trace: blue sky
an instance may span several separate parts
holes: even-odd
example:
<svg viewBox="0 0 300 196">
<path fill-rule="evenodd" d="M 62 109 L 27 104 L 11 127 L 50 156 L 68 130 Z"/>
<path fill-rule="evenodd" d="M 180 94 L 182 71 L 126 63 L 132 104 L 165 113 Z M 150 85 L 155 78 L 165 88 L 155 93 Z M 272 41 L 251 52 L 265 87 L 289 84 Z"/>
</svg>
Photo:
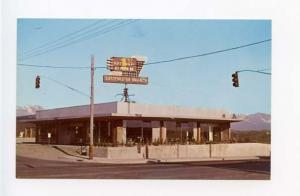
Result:
<svg viewBox="0 0 300 196">
<path fill-rule="evenodd" d="M 147 65 L 142 69 L 141 76 L 149 76 L 149 85 L 129 85 L 129 93 L 136 95 L 131 99 L 141 103 L 176 105 L 209 108 L 221 108 L 236 113 L 250 114 L 258 112 L 271 113 L 271 76 L 267 75 L 243 72 L 239 74 L 240 88 L 232 87 L 231 74 L 235 71 L 245 69 L 271 69 L 271 41 L 262 44 L 218 54 L 161 64 Z M 23 60 L 18 60 L 18 63 L 60 66 L 90 66 L 90 55 L 94 54 L 97 66 L 106 66 L 106 59 L 115 56 L 122 56 L 129 57 L 135 55 L 146 56 L 150 62 L 199 54 L 238 46 L 271 38 L 271 20 L 139 20 L 138 21 L 102 35 L 31 58 Z M 44 78 L 43 76 L 55 79 L 76 88 L 89 94 L 90 74 L 89 69 L 55 69 L 24 67 L 17 66 L 17 106 L 34 105 L 40 105 L 46 108 L 51 108 L 89 104 L 88 98 Z M 97 20 L 33 19 L 18 19 L 17 52 L 18 56 L 22 56 L 24 52 L 92 24 Z M 95 103 L 117 101 L 121 98 L 114 95 L 122 92 L 124 85 L 120 84 L 110 84 L 102 82 L 102 75 L 109 72 L 105 69 L 97 69 L 95 73 Z M 34 89 L 36 74 L 41 75 L 41 89 Z M 98 25 L 118 24 L 116 20 L 101 21 Z"/>
</svg>

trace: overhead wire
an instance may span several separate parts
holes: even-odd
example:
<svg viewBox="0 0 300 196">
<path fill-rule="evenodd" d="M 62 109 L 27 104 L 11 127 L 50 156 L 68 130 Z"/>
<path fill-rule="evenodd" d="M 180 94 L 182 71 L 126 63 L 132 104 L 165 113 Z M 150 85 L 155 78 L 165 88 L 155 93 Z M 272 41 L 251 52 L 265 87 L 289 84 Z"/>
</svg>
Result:
<svg viewBox="0 0 300 196">
<path fill-rule="evenodd" d="M 91 69 L 91 67 L 87 66 L 60 66 L 48 65 L 44 65 L 30 64 L 26 64 L 20 63 L 16 65 L 19 65 L 17 66 L 30 67 L 44 68 L 48 68 L 63 69 Z M 95 66 L 95 68 L 105 69 L 108 67 L 100 66 Z"/>
<path fill-rule="evenodd" d="M 195 55 L 182 57 L 178 58 L 171 59 L 167 60 L 157 61 L 144 64 L 145 65 L 151 65 L 156 64 L 167 63 L 177 61 L 193 58 L 202 57 L 202 56 L 206 56 L 214 54 L 226 52 L 243 48 L 255 45 L 261 44 L 266 42 L 270 42 L 271 40 L 272 39 L 267 39 L 265 40 L 264 40 L 247 44 L 238 46 L 225 49 L 209 52 Z"/>
<path fill-rule="evenodd" d="M 30 52 L 23 57 L 24 58 L 31 56 L 35 54 L 40 53 L 44 51 L 48 50 L 67 43 L 78 39 L 83 36 L 85 36 L 92 32 L 96 30 L 107 28 L 107 27 L 105 26 L 110 25 L 118 21 L 111 21 L 113 22 L 109 22 L 100 26 L 97 26 L 91 29 L 87 30 L 86 31 L 74 36 L 69 36 L 65 37 L 68 39 L 61 39 L 63 40 L 57 43 L 54 42 L 50 44 L 46 45 L 44 46 L 46 47 L 41 47 L 41 49 L 37 51 L 34 51 Z"/>
<path fill-rule="evenodd" d="M 81 38 L 75 40 L 71 40 L 71 41 L 55 47 L 53 49 L 52 47 L 45 50 L 46 51 L 41 51 L 38 53 L 32 54 L 21 59 L 24 60 L 38 56 L 42 55 L 49 52 L 62 48 L 71 45 L 76 44 L 76 43 L 88 40 L 98 36 L 103 35 L 107 33 L 117 29 L 123 26 L 125 26 L 135 22 L 139 20 L 132 20 L 130 21 L 123 21 L 118 24 L 114 25 L 111 26 L 96 32 L 89 35 L 87 35 Z"/>
<path fill-rule="evenodd" d="M 59 41 L 74 35 L 83 31 L 85 31 L 90 28 L 100 23 L 104 22 L 104 20 L 100 21 L 97 21 L 87 26 L 81 28 L 75 31 L 62 36 L 54 40 L 50 41 L 47 42 L 37 47 L 31 49 L 24 52 L 24 54 L 31 53 L 31 52 L 44 47 L 48 45 L 51 45 L 58 42 Z"/>
<path fill-rule="evenodd" d="M 267 68 L 265 69 L 260 69 L 255 71 L 266 71 L 271 70 L 271 68 Z"/>
<path fill-rule="evenodd" d="M 145 65 L 150 65 L 164 63 L 172 62 L 186 59 L 195 58 L 210 55 L 225 52 L 242 48 L 248 47 L 259 44 L 271 41 L 271 39 L 267 39 L 267 40 L 260 41 L 247 44 L 238 46 L 225 49 L 214 51 L 206 53 L 204 53 L 196 55 L 183 57 L 160 61 L 152 62 L 144 64 Z M 22 66 L 26 66 L 39 67 L 56 68 L 68 68 L 64 66 L 60 67 L 57 67 L 37 65 L 23 64 L 20 63 L 17 65 Z M 80 67 L 83 68 L 91 68 L 89 67 Z M 107 68 L 105 67 L 97 67 L 100 68 Z M 257 70 L 260 71 L 264 71 L 262 70 Z"/>
<path fill-rule="evenodd" d="M 251 72 L 263 74 L 267 75 L 271 75 L 271 73 L 265 72 L 258 70 L 240 70 L 236 72 L 239 72 L 237 73 L 244 72 Z"/>
<path fill-rule="evenodd" d="M 43 77 L 58 84 L 67 88 L 80 94 L 90 98 L 90 95 L 89 95 L 82 91 L 68 85 L 64 83 L 54 79 L 47 76 L 43 76 L 45 75 L 41 76 Z"/>
</svg>

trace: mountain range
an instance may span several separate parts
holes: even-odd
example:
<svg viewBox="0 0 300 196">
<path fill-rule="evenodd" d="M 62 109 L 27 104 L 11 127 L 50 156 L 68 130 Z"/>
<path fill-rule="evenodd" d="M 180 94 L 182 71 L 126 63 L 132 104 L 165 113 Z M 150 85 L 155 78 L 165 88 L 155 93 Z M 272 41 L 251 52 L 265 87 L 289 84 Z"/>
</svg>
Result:
<svg viewBox="0 0 300 196">
<path fill-rule="evenodd" d="M 35 111 L 41 110 L 45 109 L 44 108 L 38 105 L 30 105 L 26 106 L 17 106 L 16 113 L 17 116 L 20 116 L 33 115 L 37 112 Z"/>
<path fill-rule="evenodd" d="M 231 123 L 231 128 L 234 130 L 246 131 L 247 130 L 257 130 L 255 131 L 262 130 L 271 130 L 271 116 L 270 114 L 260 113 L 254 113 L 256 114 L 244 115 L 240 115 L 239 117 L 243 119 L 243 121 L 235 123 Z"/>
</svg>

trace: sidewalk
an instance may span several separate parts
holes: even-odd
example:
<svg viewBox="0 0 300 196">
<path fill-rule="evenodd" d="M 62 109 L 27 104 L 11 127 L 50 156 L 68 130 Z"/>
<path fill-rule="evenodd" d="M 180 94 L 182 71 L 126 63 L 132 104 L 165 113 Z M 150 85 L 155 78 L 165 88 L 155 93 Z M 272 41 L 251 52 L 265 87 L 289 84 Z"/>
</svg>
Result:
<svg viewBox="0 0 300 196">
<path fill-rule="evenodd" d="M 145 159 L 141 158 L 137 159 L 112 159 L 108 158 L 94 157 L 93 160 L 89 160 L 87 156 L 83 156 L 78 154 L 76 150 L 78 147 L 74 148 L 69 146 L 48 145 L 26 144 L 27 145 L 17 144 L 17 155 L 30 158 L 47 160 L 71 162 L 99 163 L 108 164 L 140 164 L 153 163 L 151 164 L 160 163 L 171 163 L 194 162 L 204 162 L 211 161 L 246 160 L 256 160 L 260 157 L 214 157 L 208 158 L 210 157 L 196 158 L 155 158 Z"/>
</svg>

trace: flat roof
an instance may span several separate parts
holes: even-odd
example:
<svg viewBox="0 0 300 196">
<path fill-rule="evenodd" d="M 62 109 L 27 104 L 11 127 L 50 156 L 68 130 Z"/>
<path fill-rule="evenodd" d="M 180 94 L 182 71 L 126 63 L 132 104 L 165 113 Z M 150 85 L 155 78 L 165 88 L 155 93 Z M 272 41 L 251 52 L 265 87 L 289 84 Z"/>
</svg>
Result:
<svg viewBox="0 0 300 196">
<path fill-rule="evenodd" d="M 234 114 L 232 114 L 227 111 L 220 109 L 210 109 L 198 108 L 186 107 L 171 105 L 165 105 L 143 104 L 138 103 L 116 102 L 111 102 L 107 103 L 94 104 L 94 118 L 119 118 L 138 119 L 142 118 L 151 119 L 168 119 L 197 120 L 201 120 L 231 122 L 237 122 L 243 119 L 237 119 Z M 43 110 L 36 111 L 35 119 L 26 119 L 22 118 L 18 121 L 44 121 L 55 120 L 89 118 L 90 114 L 90 105 L 84 105 L 80 106 L 76 106 Z"/>
</svg>

